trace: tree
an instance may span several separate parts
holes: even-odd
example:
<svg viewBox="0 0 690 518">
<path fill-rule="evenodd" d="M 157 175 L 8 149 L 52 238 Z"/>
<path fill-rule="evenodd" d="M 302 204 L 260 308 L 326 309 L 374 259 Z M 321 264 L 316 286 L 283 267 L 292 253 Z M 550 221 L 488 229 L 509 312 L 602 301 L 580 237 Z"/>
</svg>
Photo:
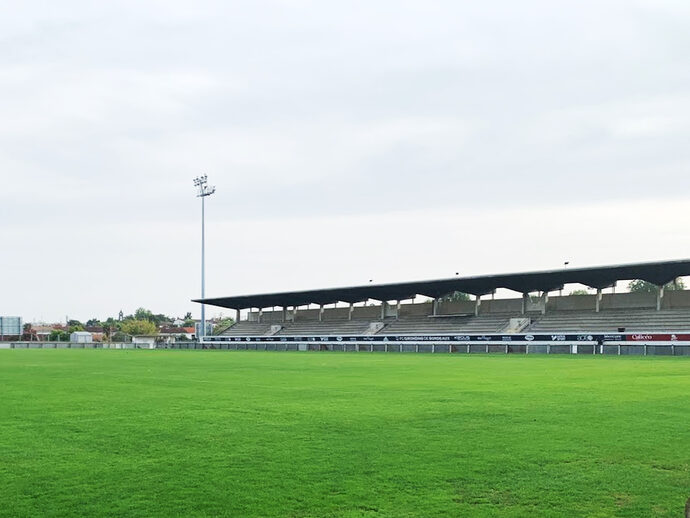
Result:
<svg viewBox="0 0 690 518">
<path fill-rule="evenodd" d="M 111 317 L 107 318 L 102 324 L 105 336 L 107 336 L 111 342 L 114 336 L 115 332 L 119 331 L 122 323 L 118 320 Z"/>
<path fill-rule="evenodd" d="M 134 314 L 131 318 L 135 320 L 147 320 L 154 323 L 157 326 L 167 323 L 171 322 L 173 320 L 168 316 L 164 314 L 155 314 L 151 311 L 145 308 L 141 307 L 136 310 Z M 129 315 L 126 319 L 130 319 Z"/>
<path fill-rule="evenodd" d="M 96 318 L 91 318 L 93 319 L 89 319 L 86 323 L 86 326 L 100 326 L 101 324 L 101 322 Z"/>
<path fill-rule="evenodd" d="M 157 329 L 154 323 L 147 320 L 128 320 L 123 322 L 121 327 L 121 331 L 129 335 L 153 335 L 157 334 Z"/>
<path fill-rule="evenodd" d="M 32 325 L 30 323 L 26 323 L 22 326 L 23 331 L 21 339 L 31 341 L 38 340 L 36 333 L 33 329 Z"/>
<path fill-rule="evenodd" d="M 127 335 L 120 331 L 114 332 L 111 338 L 111 342 L 123 342 L 127 341 Z"/>
<path fill-rule="evenodd" d="M 637 293 L 657 293 L 658 289 L 657 285 L 640 279 L 638 279 L 630 282 L 628 286 L 630 292 Z M 664 290 L 670 291 L 677 290 L 682 290 L 686 288 L 682 279 L 678 278 L 675 282 L 670 282 L 664 285 Z"/>
<path fill-rule="evenodd" d="M 223 318 L 216 324 L 213 330 L 213 335 L 218 335 L 220 334 L 235 323 L 234 319 L 230 318 Z"/>
<path fill-rule="evenodd" d="M 52 330 L 49 336 L 49 341 L 68 341 L 69 339 L 69 334 L 67 331 L 61 330 Z"/>
<path fill-rule="evenodd" d="M 577 296 L 582 295 L 589 295 L 589 293 L 587 290 L 583 289 L 577 289 L 572 291 L 571 291 L 569 295 L 573 296 L 573 295 Z"/>
<path fill-rule="evenodd" d="M 447 302 L 466 301 L 470 301 L 470 296 L 467 294 L 459 291 L 455 291 L 440 298 L 441 301 Z"/>
<path fill-rule="evenodd" d="M 139 321 L 143 320 L 147 320 L 152 321 L 153 319 L 153 313 L 149 310 L 142 307 L 140 307 L 135 311 L 134 315 L 134 319 Z"/>
<path fill-rule="evenodd" d="M 155 314 L 149 319 L 153 322 L 158 326 L 172 322 L 172 319 L 166 315 L 162 314 Z"/>
</svg>

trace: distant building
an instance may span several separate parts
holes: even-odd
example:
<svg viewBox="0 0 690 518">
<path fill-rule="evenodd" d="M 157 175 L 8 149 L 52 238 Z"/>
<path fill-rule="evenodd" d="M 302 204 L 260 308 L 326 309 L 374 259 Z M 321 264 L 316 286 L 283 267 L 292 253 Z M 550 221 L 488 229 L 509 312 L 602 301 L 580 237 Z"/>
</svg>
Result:
<svg viewBox="0 0 690 518">
<path fill-rule="evenodd" d="M 21 317 L 0 316 L 0 340 L 4 338 L 17 337 L 21 337 L 23 333 L 23 323 Z"/>
<path fill-rule="evenodd" d="M 77 343 L 93 343 L 93 336 L 91 333 L 84 331 L 75 331 L 70 334 L 70 342 Z"/>
<path fill-rule="evenodd" d="M 163 326 L 160 330 L 158 335 L 161 341 L 168 343 L 174 343 L 183 335 L 185 339 L 190 340 L 194 339 L 194 334 L 195 330 L 194 327 L 185 327 L 167 326 Z"/>
<path fill-rule="evenodd" d="M 94 341 L 103 341 L 104 335 L 104 328 L 101 326 L 86 326 L 84 330 L 90 333 L 91 333 Z"/>
<path fill-rule="evenodd" d="M 67 329 L 65 325 L 61 324 L 48 324 L 40 323 L 38 324 L 32 324 L 30 334 L 35 336 L 37 341 L 48 341 L 52 332 L 55 331 L 66 331 Z"/>
</svg>

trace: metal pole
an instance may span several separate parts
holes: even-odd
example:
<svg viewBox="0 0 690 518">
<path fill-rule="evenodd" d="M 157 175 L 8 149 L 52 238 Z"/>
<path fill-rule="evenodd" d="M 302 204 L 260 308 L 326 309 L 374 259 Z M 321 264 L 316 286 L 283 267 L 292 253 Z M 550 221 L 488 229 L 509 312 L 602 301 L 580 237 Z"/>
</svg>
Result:
<svg viewBox="0 0 690 518">
<path fill-rule="evenodd" d="M 205 295 L 205 196 L 202 196 L 202 221 L 201 244 L 201 298 L 204 299 Z M 202 301 L 201 308 L 201 319 L 200 338 L 202 341 L 206 331 L 205 322 L 205 305 Z"/>
<path fill-rule="evenodd" d="M 215 187 L 209 187 L 207 184 L 207 176 L 205 175 L 194 179 L 194 185 L 198 187 L 198 192 L 197 196 L 202 198 L 202 218 L 201 241 L 201 294 L 203 300 L 205 297 L 205 202 L 204 197 L 212 195 L 215 191 Z M 202 301 L 201 306 L 201 322 L 197 340 L 202 341 L 206 333 L 205 305 Z"/>
</svg>

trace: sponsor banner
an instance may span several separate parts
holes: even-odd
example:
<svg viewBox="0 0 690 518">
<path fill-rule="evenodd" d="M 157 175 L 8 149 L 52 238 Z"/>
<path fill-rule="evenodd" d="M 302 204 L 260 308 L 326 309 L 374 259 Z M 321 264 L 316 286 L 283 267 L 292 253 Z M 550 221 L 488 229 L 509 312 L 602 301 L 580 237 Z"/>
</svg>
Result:
<svg viewBox="0 0 690 518">
<path fill-rule="evenodd" d="M 526 334 L 502 335 L 486 334 L 476 335 L 460 334 L 438 335 L 377 335 L 343 336 L 330 335 L 324 336 L 294 336 L 290 335 L 258 336 L 224 336 L 206 337 L 203 342 L 269 342 L 373 342 L 377 343 L 398 342 L 432 342 L 436 343 L 453 342 L 474 342 L 511 343 L 520 342 L 524 343 L 539 342 L 585 342 L 608 341 L 625 341 L 624 335 L 597 335 L 583 333 L 585 334 Z"/>
<path fill-rule="evenodd" d="M 690 334 L 668 334 L 646 333 L 637 333 L 633 334 L 627 335 L 627 340 L 635 342 L 658 341 L 670 342 L 681 341 L 690 341 Z"/>
<path fill-rule="evenodd" d="M 603 336 L 602 334 L 600 341 L 605 342 L 611 341 L 616 342 L 621 342 L 626 341 L 626 336 L 622 334 L 604 334 Z"/>
</svg>

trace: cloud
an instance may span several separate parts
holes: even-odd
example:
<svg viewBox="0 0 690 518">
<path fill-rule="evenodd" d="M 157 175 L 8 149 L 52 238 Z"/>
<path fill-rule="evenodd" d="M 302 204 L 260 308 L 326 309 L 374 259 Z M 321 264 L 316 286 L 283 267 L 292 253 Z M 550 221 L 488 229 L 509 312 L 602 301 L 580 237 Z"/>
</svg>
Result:
<svg viewBox="0 0 690 518">
<path fill-rule="evenodd" d="M 244 292 L 283 286 L 285 271 L 290 271 L 291 287 L 370 276 L 371 265 L 384 265 L 391 279 L 432 276 L 439 259 L 433 251 L 446 247 L 452 257 L 472 253 L 483 273 L 557 263 L 571 244 L 586 243 L 581 262 L 624 262 L 639 256 L 635 249 L 607 244 L 633 234 L 655 246 L 648 258 L 665 258 L 676 250 L 666 230 L 688 196 L 690 77 L 686 66 L 690 12 L 684 3 L 610 0 L 602 2 L 368 2 L 266 1 L 128 2 L 110 4 L 70 1 L 54 5 L 30 1 L 14 5 L 0 20 L 0 222 L 12 245 L 3 266 L 17 273 L 6 287 L 18 308 L 30 315 L 37 304 L 53 315 L 116 311 L 130 303 L 183 314 L 196 284 L 198 206 L 191 179 L 204 172 L 219 189 L 208 203 L 209 232 L 217 232 L 215 255 L 224 258 L 228 273 L 214 277 L 231 292 L 237 267 L 252 284 L 241 285 Z M 562 235 L 554 228 L 545 234 L 548 244 L 516 255 L 496 253 L 507 234 L 514 247 L 551 223 L 565 221 Z M 418 249 L 404 268 L 390 257 L 407 235 L 406 228 Z M 637 215 L 642 206 L 648 220 L 633 220 L 602 209 L 608 204 Z M 330 257 L 333 262 L 304 261 L 292 247 Z M 598 222 L 580 225 L 572 221 L 588 217 L 595 205 Z M 60 297 L 35 298 L 48 283 Z M 633 232 L 624 226 L 633 221 L 640 227 Z M 90 250 L 75 259 L 74 250 Z"/>
</svg>

